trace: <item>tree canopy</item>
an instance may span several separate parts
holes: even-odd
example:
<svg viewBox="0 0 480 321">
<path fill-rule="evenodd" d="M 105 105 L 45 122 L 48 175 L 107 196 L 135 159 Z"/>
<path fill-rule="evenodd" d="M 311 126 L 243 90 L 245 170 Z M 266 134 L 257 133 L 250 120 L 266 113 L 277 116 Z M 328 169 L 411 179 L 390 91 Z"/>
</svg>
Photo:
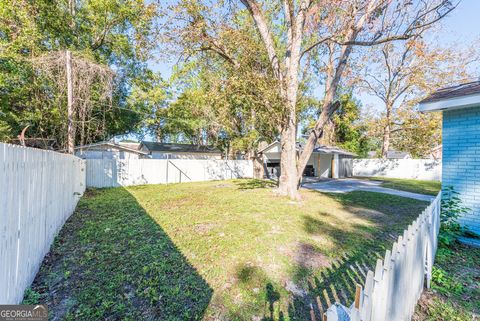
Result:
<svg viewBox="0 0 480 321">
<path fill-rule="evenodd" d="M 4 140 L 15 138 L 25 126 L 29 126 L 25 136 L 35 138 L 55 139 L 57 148 L 65 147 L 66 125 L 66 106 L 65 71 L 61 67 L 61 52 L 66 49 L 71 50 L 75 61 L 84 63 L 78 66 L 79 73 L 78 84 L 86 84 L 86 64 L 110 69 L 113 77 L 107 96 L 100 85 L 101 77 L 95 74 L 84 91 L 88 95 L 78 96 L 75 102 L 77 107 L 75 121 L 80 129 L 77 133 L 77 143 L 86 143 L 109 138 L 114 135 L 136 131 L 146 112 L 128 98 L 137 85 L 148 72 L 147 63 L 151 47 L 148 39 L 152 36 L 153 26 L 152 22 L 156 14 L 156 6 L 134 0 L 102 0 L 68 1 L 64 0 L 12 1 L 0 0 L 0 112 L 2 116 L 0 122 L 0 137 Z M 86 105 L 90 106 L 86 115 Z"/>
<path fill-rule="evenodd" d="M 133 133 L 166 142 L 182 142 L 220 147 L 232 155 L 239 152 L 254 156 L 261 142 L 281 141 L 281 173 L 279 192 L 294 198 L 306 163 L 316 143 L 333 144 L 362 155 L 381 139 L 386 150 L 385 137 L 392 137 L 392 146 L 419 155 L 438 140 L 438 116 L 418 114 L 413 107 L 418 100 L 434 88 L 465 75 L 458 64 L 469 60 L 468 51 L 462 56 L 450 48 L 440 48 L 426 41 L 424 35 L 435 32 L 437 23 L 454 9 L 456 4 L 446 0 L 393 1 L 373 0 L 329 1 L 301 0 L 297 1 L 247 0 L 236 1 L 179 0 L 156 3 L 140 0 L 0 0 L 0 140 L 7 141 L 15 139 L 27 125 L 26 137 L 55 140 L 57 149 L 65 148 L 70 124 L 74 124 L 75 143 L 82 144 L 107 139 L 117 135 Z M 385 113 L 369 122 L 361 121 L 363 107 L 355 96 L 359 91 L 378 96 L 386 105 Z M 168 60 L 175 65 L 170 79 L 163 79 L 153 66 L 160 60 Z M 67 52 L 71 52 L 73 73 L 73 99 L 69 102 L 66 61 Z M 298 156 L 295 146 L 301 128 L 306 146 Z"/>
</svg>

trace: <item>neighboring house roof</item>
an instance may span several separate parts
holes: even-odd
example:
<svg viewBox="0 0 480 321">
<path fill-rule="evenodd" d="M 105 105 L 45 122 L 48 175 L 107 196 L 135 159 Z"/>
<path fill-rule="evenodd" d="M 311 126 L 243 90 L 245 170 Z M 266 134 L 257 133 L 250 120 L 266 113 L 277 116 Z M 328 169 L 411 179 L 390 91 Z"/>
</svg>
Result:
<svg viewBox="0 0 480 321">
<path fill-rule="evenodd" d="M 118 145 L 135 150 L 139 150 L 140 144 L 139 142 L 118 142 Z"/>
<path fill-rule="evenodd" d="M 389 150 L 387 153 L 387 159 L 400 159 L 411 158 L 411 155 L 407 152 L 397 151 L 393 150 Z"/>
<path fill-rule="evenodd" d="M 95 143 L 86 145 L 77 146 L 73 149 L 78 150 L 89 149 L 91 148 L 104 146 L 117 149 L 139 154 L 144 155 L 148 155 L 148 153 L 142 151 L 137 149 L 130 148 L 120 144 L 116 144 L 112 142 L 97 142 L 99 143 Z"/>
<path fill-rule="evenodd" d="M 349 156 L 358 156 L 355 154 L 347 151 L 340 148 L 334 146 L 318 145 L 314 148 L 313 153 L 334 154 L 344 155 Z M 276 145 L 281 143 L 279 141 L 275 141 L 264 148 L 260 150 L 259 149 L 259 153 L 263 153 L 263 152 L 267 151 Z M 299 142 L 296 142 L 296 147 L 297 151 L 299 151 L 303 150 L 303 144 Z"/>
<path fill-rule="evenodd" d="M 348 156 L 357 156 L 355 153 L 349 152 L 340 148 L 333 146 L 328 146 L 320 145 L 322 146 L 318 146 L 312 151 L 315 153 L 334 154 L 336 154 Z"/>
<path fill-rule="evenodd" d="M 459 85 L 443 88 L 438 90 L 419 102 L 419 107 L 420 111 L 435 111 L 456 108 L 465 108 L 480 105 L 480 81 L 473 81 L 475 82 L 464 83 Z"/>
<path fill-rule="evenodd" d="M 279 144 L 279 141 L 275 141 L 273 142 L 270 144 L 269 144 L 263 148 L 258 151 L 258 153 L 261 153 L 269 149 L 277 144 Z"/>
<path fill-rule="evenodd" d="M 206 146 L 187 144 L 162 143 L 155 142 L 142 141 L 140 145 L 140 149 L 144 146 L 151 152 L 155 151 L 159 152 L 176 153 L 174 152 L 191 153 L 221 153 L 221 151 L 217 148 Z"/>
</svg>

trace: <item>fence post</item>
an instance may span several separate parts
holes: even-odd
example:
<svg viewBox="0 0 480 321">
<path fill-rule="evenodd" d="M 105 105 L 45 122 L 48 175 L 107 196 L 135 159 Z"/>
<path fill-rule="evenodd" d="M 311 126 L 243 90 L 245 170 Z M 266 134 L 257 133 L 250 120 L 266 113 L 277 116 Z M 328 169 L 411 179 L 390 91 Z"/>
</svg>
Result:
<svg viewBox="0 0 480 321">
<path fill-rule="evenodd" d="M 166 184 L 168 184 L 168 180 L 169 180 L 168 178 L 169 174 L 168 176 L 169 172 L 168 170 L 169 168 L 169 154 L 166 154 L 167 159 L 166 162 Z"/>
</svg>

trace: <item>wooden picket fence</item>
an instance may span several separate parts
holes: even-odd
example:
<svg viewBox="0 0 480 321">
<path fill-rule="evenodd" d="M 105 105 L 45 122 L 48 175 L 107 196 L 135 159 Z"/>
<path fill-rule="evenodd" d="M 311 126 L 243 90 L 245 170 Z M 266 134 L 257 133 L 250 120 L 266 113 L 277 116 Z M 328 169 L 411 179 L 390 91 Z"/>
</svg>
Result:
<svg viewBox="0 0 480 321">
<path fill-rule="evenodd" d="M 78 201 L 85 190 L 85 162 L 78 157 L 54 152 L 0 143 L 0 304 L 17 304 L 22 301 L 24 291 L 32 282 L 44 257 L 58 232 L 74 210 Z"/>
<path fill-rule="evenodd" d="M 253 162 L 249 160 L 213 160 L 191 159 L 133 159 L 125 160 L 103 159 L 86 159 L 86 181 L 87 187 L 94 187 L 99 188 L 151 184 L 162 184 L 230 179 L 237 178 L 253 178 Z"/>
<path fill-rule="evenodd" d="M 439 193 L 433 201 L 403 233 L 393 245 L 391 250 L 387 250 L 383 259 L 377 259 L 375 271 L 367 271 L 364 287 L 357 285 L 354 302 L 349 308 L 337 303 L 331 306 L 323 316 L 323 321 L 393 321 L 410 320 L 413 315 L 417 302 L 421 295 L 426 281 L 429 288 L 430 284 L 431 273 L 437 246 L 437 241 L 440 225 L 440 208 L 441 194 Z"/>
</svg>

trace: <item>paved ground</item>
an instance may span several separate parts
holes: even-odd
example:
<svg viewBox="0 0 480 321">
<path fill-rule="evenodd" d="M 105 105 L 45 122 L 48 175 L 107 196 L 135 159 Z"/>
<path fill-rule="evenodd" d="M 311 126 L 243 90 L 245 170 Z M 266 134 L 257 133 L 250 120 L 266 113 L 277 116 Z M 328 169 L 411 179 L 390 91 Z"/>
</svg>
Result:
<svg viewBox="0 0 480 321">
<path fill-rule="evenodd" d="M 434 199 L 434 196 L 414 193 L 381 187 L 382 182 L 348 178 L 350 179 L 326 179 L 318 182 L 310 183 L 306 183 L 302 186 L 305 188 L 317 190 L 322 192 L 339 193 L 344 193 L 357 190 L 375 192 L 389 194 L 426 201 L 430 201 Z"/>
</svg>

